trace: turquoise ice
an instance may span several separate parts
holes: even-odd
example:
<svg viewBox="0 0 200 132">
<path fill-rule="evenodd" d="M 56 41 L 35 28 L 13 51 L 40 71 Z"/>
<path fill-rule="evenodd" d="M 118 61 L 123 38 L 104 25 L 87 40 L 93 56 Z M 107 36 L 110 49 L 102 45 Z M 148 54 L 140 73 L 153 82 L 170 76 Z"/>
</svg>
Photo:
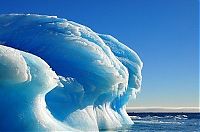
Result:
<svg viewBox="0 0 200 132">
<path fill-rule="evenodd" d="M 96 33 L 89 28 L 71 21 L 53 16 L 22 14 L 10 14 L 8 15 L 0 15 L 0 102 L 2 106 L 0 110 L 0 125 L 0 130 L 35 130 L 39 131 L 44 130 L 69 130 L 97 131 L 103 129 L 112 129 L 133 123 L 127 114 L 125 108 L 129 99 L 136 96 L 137 92 L 140 91 L 142 78 L 141 72 L 143 64 L 138 55 L 132 50 L 110 35 L 105 35 Z"/>
</svg>

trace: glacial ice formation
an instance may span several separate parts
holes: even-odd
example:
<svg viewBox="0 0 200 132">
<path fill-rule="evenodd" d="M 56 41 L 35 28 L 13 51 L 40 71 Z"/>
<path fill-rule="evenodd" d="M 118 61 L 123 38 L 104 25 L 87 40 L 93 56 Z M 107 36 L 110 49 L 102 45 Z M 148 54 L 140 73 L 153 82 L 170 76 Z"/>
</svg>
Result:
<svg viewBox="0 0 200 132">
<path fill-rule="evenodd" d="M 66 130 L 73 131 L 77 130 L 90 131 L 97 131 L 103 129 L 112 129 L 120 127 L 124 125 L 133 123 L 127 114 L 125 108 L 130 97 L 135 95 L 140 90 L 142 78 L 141 72 L 143 64 L 137 54 L 132 50 L 111 36 L 96 33 L 87 27 L 70 21 L 53 16 L 16 14 L 10 14 L 8 15 L 0 15 L 0 102 L 3 108 L 0 109 L 0 130 L 35 130 L 39 131 L 44 130 Z"/>
</svg>

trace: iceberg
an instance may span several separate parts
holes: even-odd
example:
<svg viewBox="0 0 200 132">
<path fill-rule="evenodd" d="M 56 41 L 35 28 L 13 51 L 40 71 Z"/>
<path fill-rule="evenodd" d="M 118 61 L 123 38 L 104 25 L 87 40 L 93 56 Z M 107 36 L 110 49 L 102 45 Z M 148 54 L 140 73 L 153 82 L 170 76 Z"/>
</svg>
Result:
<svg viewBox="0 0 200 132">
<path fill-rule="evenodd" d="M 5 14 L 0 16 L 0 102 L 3 108 L 0 109 L 0 130 L 25 130 L 48 131 L 56 131 L 60 130 L 71 131 L 93 131 L 106 130 L 118 128 L 128 124 L 134 124 L 126 112 L 126 105 L 129 99 L 135 97 L 141 88 L 142 76 L 141 72 L 143 64 L 138 55 L 132 50 L 113 37 L 109 35 L 100 34 L 96 33 L 87 27 L 65 19 L 54 16 L 39 15 L 33 14 Z"/>
</svg>

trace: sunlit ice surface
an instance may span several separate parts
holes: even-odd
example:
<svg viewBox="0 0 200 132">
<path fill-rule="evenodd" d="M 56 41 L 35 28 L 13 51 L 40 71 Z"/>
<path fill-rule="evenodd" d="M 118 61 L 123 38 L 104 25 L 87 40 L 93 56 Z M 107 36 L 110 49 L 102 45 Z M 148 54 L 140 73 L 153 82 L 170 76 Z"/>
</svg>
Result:
<svg viewBox="0 0 200 132">
<path fill-rule="evenodd" d="M 0 15 L 0 102 L 2 106 L 0 110 L 0 130 L 24 130 L 47 131 L 61 130 L 70 131 L 94 131 L 119 128 L 125 125 L 133 124 L 133 122 L 126 112 L 125 108 L 127 103 L 130 98 L 134 98 L 140 90 L 142 78 L 141 72 L 143 64 L 138 55 L 132 50 L 113 37 L 109 35 L 100 34 L 96 33 L 89 28 L 71 21 L 53 16 L 49 16 L 30 14 L 9 14 L 7 15 Z"/>
</svg>

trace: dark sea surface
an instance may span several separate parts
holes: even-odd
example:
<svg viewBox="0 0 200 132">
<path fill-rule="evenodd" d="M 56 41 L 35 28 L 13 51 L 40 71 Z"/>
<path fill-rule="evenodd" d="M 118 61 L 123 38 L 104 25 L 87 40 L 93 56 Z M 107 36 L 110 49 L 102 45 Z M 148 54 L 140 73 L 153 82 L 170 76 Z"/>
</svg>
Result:
<svg viewBox="0 0 200 132">
<path fill-rule="evenodd" d="M 175 131 L 182 132 L 200 132 L 200 113 L 129 113 L 129 114 L 134 122 L 134 124 L 130 126 L 124 127 L 122 128 L 117 130 L 117 131 L 121 131 L 140 132 L 154 132 L 158 131 L 165 132 L 177 132 Z"/>
</svg>

